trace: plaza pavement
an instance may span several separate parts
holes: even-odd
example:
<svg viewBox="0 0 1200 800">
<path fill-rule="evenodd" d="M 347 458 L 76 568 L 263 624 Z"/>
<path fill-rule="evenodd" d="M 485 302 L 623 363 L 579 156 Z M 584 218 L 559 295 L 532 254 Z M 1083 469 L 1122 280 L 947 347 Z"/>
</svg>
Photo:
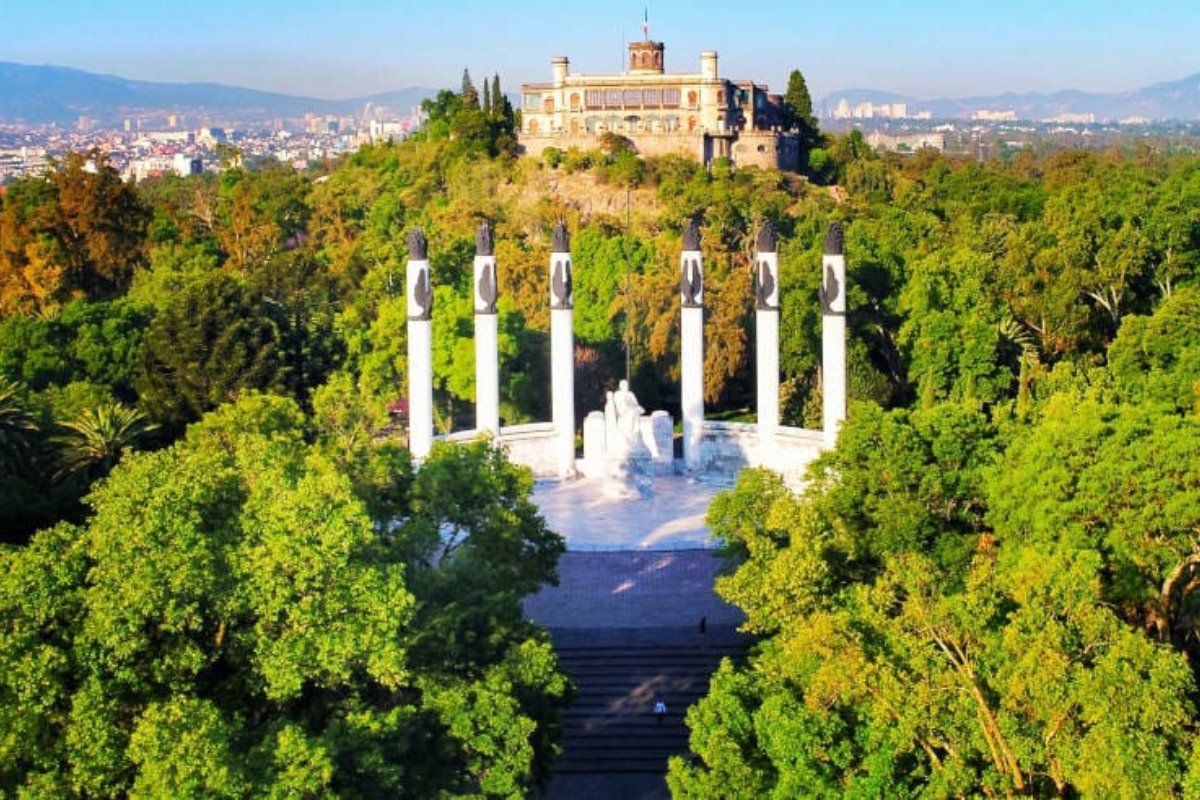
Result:
<svg viewBox="0 0 1200 800">
<path fill-rule="evenodd" d="M 742 620 L 741 613 L 718 598 L 713 590 L 713 582 L 724 562 L 711 550 L 647 552 L 566 552 L 559 562 L 559 586 L 545 588 L 525 600 L 526 615 L 549 629 L 616 629 L 667 628 L 696 630 L 702 617 L 710 627 L 738 625 Z"/>
<path fill-rule="evenodd" d="M 695 549 L 713 547 L 705 522 L 707 508 L 713 497 L 724 486 L 677 475 L 653 477 L 643 484 L 644 492 L 606 479 L 544 480 L 536 483 L 533 498 L 551 529 L 566 537 L 569 550 L 601 550 L 618 551 Z"/>
<path fill-rule="evenodd" d="M 721 487 L 672 476 L 655 478 L 651 496 L 617 497 L 603 481 L 587 480 L 539 483 L 533 497 L 551 529 L 566 537 L 568 550 L 559 562 L 559 586 L 546 588 L 526 600 L 526 613 L 534 620 L 550 629 L 615 629 L 660 628 L 695 629 L 703 617 L 710 626 L 735 626 L 743 620 L 739 611 L 720 600 L 713 591 L 714 580 L 726 564 L 715 552 L 704 521 L 708 504 Z"/>
<path fill-rule="evenodd" d="M 567 714 L 567 750 L 546 792 L 534 795 L 545 800 L 668 800 L 664 758 L 657 770 L 636 772 L 582 767 L 596 752 L 595 738 L 609 728 L 625 732 L 605 745 L 610 759 L 631 748 L 642 754 L 662 731 L 637 724 L 649 711 L 646 689 L 686 678 L 692 695 L 679 698 L 671 723 L 679 737 L 679 752 L 684 752 L 683 706 L 707 686 L 707 671 L 688 661 L 731 645 L 744 648 L 746 639 L 734 630 L 744 617 L 739 610 L 721 601 L 713 591 L 714 580 L 726 566 L 710 541 L 704 519 L 711 499 L 723 486 L 675 476 L 657 478 L 637 489 L 600 480 L 539 481 L 533 497 L 551 529 L 566 537 L 568 551 L 559 559 L 559 583 L 525 599 L 526 615 L 548 629 L 568 671 L 587 665 L 577 677 L 587 709 L 574 708 Z M 589 725 L 599 725 L 599 733 L 590 733 Z"/>
</svg>

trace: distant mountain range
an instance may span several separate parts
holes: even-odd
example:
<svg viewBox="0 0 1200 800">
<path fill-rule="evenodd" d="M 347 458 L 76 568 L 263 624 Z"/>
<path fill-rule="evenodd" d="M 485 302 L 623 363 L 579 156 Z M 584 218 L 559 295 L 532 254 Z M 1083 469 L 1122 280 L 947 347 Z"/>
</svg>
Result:
<svg viewBox="0 0 1200 800">
<path fill-rule="evenodd" d="M 189 124 L 205 121 L 211 124 L 264 122 L 276 118 L 294 119 L 307 113 L 340 115 L 361 114 L 368 102 L 404 116 L 423 99 L 437 94 L 435 89 L 416 87 L 338 101 L 273 93 L 214 83 L 168 83 L 140 81 L 64 67 L 0 62 L 0 121 L 72 126 L 83 115 L 102 125 L 116 125 L 125 118 L 157 114 L 181 114 L 189 118 Z M 1013 111 L 1019 119 L 1042 120 L 1068 115 L 1092 114 L 1097 121 L 1142 118 L 1153 120 L 1200 120 L 1200 72 L 1189 77 L 1121 93 L 1091 93 L 1069 90 L 1052 93 L 1016 93 L 960 98 L 921 98 L 867 89 L 849 89 L 827 94 L 817 106 L 827 115 L 844 99 L 852 106 L 864 103 L 907 103 L 909 112 L 930 111 L 934 118 L 964 119 L 981 110 Z"/>
<path fill-rule="evenodd" d="M 1093 115 L 1097 121 L 1143 118 L 1154 120 L 1200 120 L 1200 73 L 1178 80 L 1154 84 L 1140 89 L 1117 93 L 1094 93 L 1066 90 L 1048 94 L 1038 93 L 1009 93 L 976 97 L 927 99 L 865 89 L 850 89 L 831 93 L 822 99 L 823 112 L 828 116 L 844 98 L 852 106 L 862 103 L 907 103 L 909 113 L 929 110 L 935 118 L 954 119 L 970 118 L 977 110 L 1014 111 L 1019 119 L 1034 120 L 1052 119 L 1064 115 Z"/>
<path fill-rule="evenodd" d="M 437 90 L 420 87 L 412 87 L 390 92 L 341 100 L 331 100 L 293 96 L 213 83 L 165 83 L 133 80 L 63 67 L 0 62 L 0 120 L 33 124 L 73 125 L 82 115 L 104 124 L 116 124 L 124 118 L 157 113 L 182 114 L 195 120 L 251 122 L 300 117 L 306 113 L 343 115 L 361 113 L 367 103 L 385 107 L 403 116 L 423 99 L 435 95 Z"/>
</svg>

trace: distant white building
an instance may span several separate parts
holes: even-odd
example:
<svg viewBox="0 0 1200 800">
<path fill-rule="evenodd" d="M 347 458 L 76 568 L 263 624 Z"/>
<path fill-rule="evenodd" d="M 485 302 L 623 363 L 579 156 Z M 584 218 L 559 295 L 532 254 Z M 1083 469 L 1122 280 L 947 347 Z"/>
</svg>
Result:
<svg viewBox="0 0 1200 800">
<path fill-rule="evenodd" d="M 863 102 L 852 106 L 847 98 L 841 98 L 833 109 L 831 116 L 835 119 L 888 119 L 931 118 L 930 112 L 924 112 L 910 113 L 907 103 L 881 103 Z"/>
<path fill-rule="evenodd" d="M 1068 124 L 1091 124 L 1095 122 L 1095 115 L 1091 113 L 1063 113 L 1054 117 L 1042 120 L 1047 123 Z"/>
<path fill-rule="evenodd" d="M 185 177 L 202 174 L 203 170 L 202 158 L 194 157 L 183 153 L 179 153 L 174 156 L 172 163 L 172 169 L 177 176 Z"/>
<path fill-rule="evenodd" d="M 945 134 L 941 132 L 924 132 L 905 134 L 888 134 L 877 132 L 873 132 L 867 135 L 866 140 L 871 147 L 895 152 L 913 152 L 925 148 L 932 148 L 940 152 L 945 151 Z"/>
<path fill-rule="evenodd" d="M 126 176 L 131 178 L 138 183 L 146 178 L 160 176 L 174 170 L 173 160 L 164 156 L 152 155 L 138 158 L 131 161 L 127 169 Z"/>
<path fill-rule="evenodd" d="M 1015 110 L 1007 109 L 1003 110 L 979 109 L 972 113 L 971 119 L 979 121 L 1016 121 L 1018 117 Z"/>
<path fill-rule="evenodd" d="M 150 132 L 144 132 L 140 138 L 135 144 L 142 146 L 147 146 L 153 143 L 163 143 L 188 144 L 193 143 L 195 137 L 193 133 L 189 131 L 152 131 Z"/>
<path fill-rule="evenodd" d="M 211 146 L 227 142 L 227 135 L 224 129 L 219 127 L 209 127 L 200 129 L 197 139 L 198 142 Z"/>
<path fill-rule="evenodd" d="M 372 119 L 369 124 L 369 135 L 372 143 L 395 139 L 402 139 L 409 133 L 410 125 L 410 120 L 396 121 L 380 121 Z"/>
</svg>

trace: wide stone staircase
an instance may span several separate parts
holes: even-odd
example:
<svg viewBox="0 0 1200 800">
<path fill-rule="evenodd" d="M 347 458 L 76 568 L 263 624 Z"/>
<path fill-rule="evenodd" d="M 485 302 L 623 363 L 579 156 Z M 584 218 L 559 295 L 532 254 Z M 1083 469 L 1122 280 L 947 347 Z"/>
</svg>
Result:
<svg viewBox="0 0 1200 800">
<path fill-rule="evenodd" d="M 686 708 L 707 692 L 710 676 L 723 656 L 744 658 L 750 641 L 735 630 L 745 617 L 714 594 L 713 583 L 724 563 L 711 551 L 696 550 L 566 552 L 559 564 L 560 582 L 525 600 L 526 614 L 549 631 L 563 670 L 573 677 L 579 692 L 573 705 L 564 712 L 563 751 L 554 764 L 549 785 L 533 796 L 569 800 L 656 800 L 669 797 L 665 776 L 668 757 L 688 751 L 688 731 L 684 723 Z M 652 713 L 656 697 L 666 703 L 669 712 L 660 723 Z"/>
<path fill-rule="evenodd" d="M 594 796 L 651 798 L 665 796 L 665 773 L 669 756 L 688 753 L 688 731 L 683 719 L 688 707 L 707 692 L 710 677 L 723 657 L 744 659 L 749 643 L 730 626 L 717 626 L 700 633 L 699 629 L 657 628 L 615 629 L 560 629 L 550 631 L 563 669 L 575 681 L 578 693 L 574 703 L 564 714 L 563 754 L 556 760 L 549 797 L 569 797 L 576 800 Z M 661 720 L 653 714 L 654 703 L 661 698 L 669 711 Z"/>
</svg>

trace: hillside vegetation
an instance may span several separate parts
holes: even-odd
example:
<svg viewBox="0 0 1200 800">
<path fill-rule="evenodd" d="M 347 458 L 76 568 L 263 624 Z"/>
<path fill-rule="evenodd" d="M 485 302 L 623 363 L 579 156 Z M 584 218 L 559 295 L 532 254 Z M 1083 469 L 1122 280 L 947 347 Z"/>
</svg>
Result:
<svg viewBox="0 0 1200 800">
<path fill-rule="evenodd" d="M 49 174 L 10 185 L 0 204 L 0 530 L 11 545 L 0 554 L 0 792 L 28 796 L 217 795 L 510 796 L 531 790 L 552 763 L 558 710 L 570 695 L 543 634 L 520 619 L 520 598 L 553 578 L 561 543 L 531 510 L 531 478 L 482 447 L 440 450 L 415 476 L 400 440 L 406 377 L 405 234 L 419 225 L 431 242 L 436 416 L 442 429 L 469 426 L 473 404 L 471 265 L 477 224 L 492 222 L 499 265 L 502 418 L 509 423 L 548 418 L 549 231 L 562 218 L 573 233 L 578 410 L 590 410 L 626 368 L 643 405 L 678 410 L 678 263 L 683 225 L 699 220 L 706 271 L 706 399 L 713 414 L 751 406 L 753 375 L 751 257 L 756 230 L 769 220 L 780 234 L 783 421 L 813 427 L 821 415 L 819 247 L 831 220 L 846 226 L 851 414 L 837 447 L 816 463 L 805 495 L 792 495 L 772 475 L 751 471 L 709 514 L 736 567 L 717 586 L 764 639 L 750 665 L 719 671 L 710 696 L 689 714 L 695 760 L 673 764 L 670 783 L 679 796 L 1195 795 L 1200 553 L 1200 160 L 1145 150 L 1026 152 L 982 164 L 929 153 L 882 158 L 855 135 L 811 139 L 806 178 L 678 158 L 640 159 L 619 136 L 537 161 L 517 157 L 512 110 L 467 86 L 429 101 L 430 121 L 414 139 L 368 148 L 304 175 L 271 163 L 127 186 L 98 153 L 70 155 Z"/>
</svg>

